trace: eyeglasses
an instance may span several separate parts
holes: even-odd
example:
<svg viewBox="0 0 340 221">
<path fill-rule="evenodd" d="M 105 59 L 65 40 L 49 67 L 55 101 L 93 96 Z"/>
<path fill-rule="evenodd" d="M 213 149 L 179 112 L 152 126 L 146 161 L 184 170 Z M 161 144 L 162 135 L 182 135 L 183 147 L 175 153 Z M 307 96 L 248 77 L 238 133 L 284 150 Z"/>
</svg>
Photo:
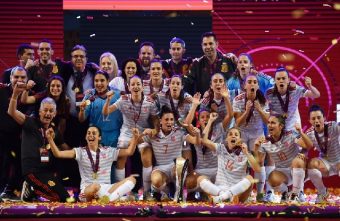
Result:
<svg viewBox="0 0 340 221">
<path fill-rule="evenodd" d="M 86 57 L 83 55 L 72 55 L 72 58 L 78 59 L 76 58 L 84 59 Z"/>
</svg>

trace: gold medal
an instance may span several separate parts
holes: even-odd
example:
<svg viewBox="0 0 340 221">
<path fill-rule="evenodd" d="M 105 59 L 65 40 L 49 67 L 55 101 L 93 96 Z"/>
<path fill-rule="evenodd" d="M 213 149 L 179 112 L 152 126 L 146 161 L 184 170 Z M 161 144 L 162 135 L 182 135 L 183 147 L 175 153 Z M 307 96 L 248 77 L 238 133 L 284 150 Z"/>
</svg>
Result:
<svg viewBox="0 0 340 221">
<path fill-rule="evenodd" d="M 54 65 L 52 71 L 53 74 L 57 74 L 58 73 L 58 69 L 57 65 Z"/>
<path fill-rule="evenodd" d="M 92 176 L 93 179 L 97 179 L 98 178 L 98 174 L 97 173 L 93 173 Z"/>
<path fill-rule="evenodd" d="M 80 90 L 77 86 L 74 90 L 75 93 L 79 93 Z"/>
<path fill-rule="evenodd" d="M 288 116 L 288 115 L 289 114 L 286 113 L 282 114 L 282 118 L 283 116 L 286 120 Z"/>
<path fill-rule="evenodd" d="M 85 102 L 86 106 L 88 106 L 92 103 L 91 102 L 90 100 L 86 100 Z"/>
<path fill-rule="evenodd" d="M 50 144 L 48 144 L 44 147 L 48 150 L 51 148 Z"/>
</svg>

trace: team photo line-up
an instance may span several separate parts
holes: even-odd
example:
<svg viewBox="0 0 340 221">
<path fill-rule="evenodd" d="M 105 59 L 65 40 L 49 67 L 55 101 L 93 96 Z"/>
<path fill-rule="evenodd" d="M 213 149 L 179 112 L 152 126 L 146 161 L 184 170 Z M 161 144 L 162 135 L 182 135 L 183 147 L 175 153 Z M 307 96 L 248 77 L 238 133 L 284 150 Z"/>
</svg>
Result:
<svg viewBox="0 0 340 221">
<path fill-rule="evenodd" d="M 188 200 L 201 201 L 208 200 L 216 204 L 228 201 L 248 202 L 252 191 L 256 191 L 256 202 L 306 202 L 304 191 L 304 182 L 309 179 L 317 190 L 316 203 L 326 203 L 329 195 L 323 181 L 323 177 L 340 176 L 340 124 L 334 121 L 326 121 L 323 109 L 316 103 L 321 93 L 313 86 L 311 77 L 304 77 L 304 86 L 292 81 L 285 67 L 277 67 L 273 77 L 256 70 L 252 57 L 245 52 L 236 57 L 233 53 L 223 54 L 218 51 L 218 42 L 214 32 L 206 32 L 201 36 L 202 57 L 193 59 L 185 56 L 185 41 L 176 37 L 171 39 L 169 51 L 171 59 L 162 60 L 155 53 L 153 42 L 143 42 L 140 46 L 137 59 L 129 58 L 124 61 L 119 71 L 116 57 L 107 51 L 100 56 L 99 65 L 87 61 L 87 52 L 85 46 L 77 45 L 71 49 L 71 61 L 53 60 L 53 44 L 47 39 L 42 39 L 37 48 L 38 59 L 34 58 L 34 47 L 22 43 L 17 50 L 19 65 L 4 71 L 0 85 L 1 123 L 0 129 L 1 151 L 1 201 L 39 201 L 43 200 L 65 202 L 98 200 L 106 203 L 121 200 Z M 298 106 L 302 97 L 314 99 L 308 113 L 310 128 L 303 131 Z M 319 157 L 308 159 L 308 152 L 315 148 L 319 153 Z M 77 196 L 71 198 L 68 186 L 79 188 Z"/>
</svg>

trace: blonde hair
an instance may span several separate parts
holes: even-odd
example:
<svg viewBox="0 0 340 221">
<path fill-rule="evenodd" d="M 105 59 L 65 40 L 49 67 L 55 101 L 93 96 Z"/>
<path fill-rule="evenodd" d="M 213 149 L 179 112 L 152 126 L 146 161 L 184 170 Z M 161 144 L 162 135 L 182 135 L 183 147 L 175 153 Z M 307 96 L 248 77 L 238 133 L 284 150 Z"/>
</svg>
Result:
<svg viewBox="0 0 340 221">
<path fill-rule="evenodd" d="M 99 61 L 99 65 L 101 65 L 101 61 L 104 57 L 108 57 L 112 63 L 113 65 L 113 76 L 110 76 L 110 80 L 118 76 L 119 69 L 118 68 L 118 63 L 116 57 L 110 52 L 104 52 L 100 57 Z"/>
</svg>

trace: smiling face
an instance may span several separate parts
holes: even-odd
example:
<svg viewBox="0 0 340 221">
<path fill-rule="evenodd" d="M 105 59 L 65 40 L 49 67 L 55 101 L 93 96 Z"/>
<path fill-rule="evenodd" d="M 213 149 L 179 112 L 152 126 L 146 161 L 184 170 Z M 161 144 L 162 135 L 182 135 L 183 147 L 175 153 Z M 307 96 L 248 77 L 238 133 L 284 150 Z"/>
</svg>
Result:
<svg viewBox="0 0 340 221">
<path fill-rule="evenodd" d="M 216 93 L 220 94 L 222 89 L 224 88 L 225 84 L 224 77 L 220 74 L 217 74 L 213 75 L 213 76 L 211 80 L 211 89 L 212 89 L 214 93 Z"/>
<path fill-rule="evenodd" d="M 40 108 L 39 111 L 39 118 L 42 124 L 45 125 L 50 125 L 50 124 L 55 116 L 56 114 L 56 106 L 50 103 L 43 103 Z"/>
<path fill-rule="evenodd" d="M 106 56 L 107 57 L 102 57 L 101 61 L 100 62 L 100 69 L 104 70 L 105 71 L 110 75 L 113 73 L 114 69 L 114 64 L 112 60 L 111 61 L 110 57 Z"/>
<path fill-rule="evenodd" d="M 108 87 L 108 81 L 104 75 L 102 74 L 96 74 L 94 79 L 94 83 L 95 89 L 97 92 L 97 93 L 102 94 L 106 92 Z"/>
<path fill-rule="evenodd" d="M 74 67 L 77 71 L 83 71 L 85 68 L 85 64 L 86 66 L 87 59 L 85 51 L 78 49 L 80 50 L 76 50 L 71 53 L 72 59 L 73 60 L 71 60 Z"/>
<path fill-rule="evenodd" d="M 126 75 L 128 79 L 129 79 L 137 73 L 137 66 L 135 62 L 127 62 L 127 63 L 124 69 Z"/>
<path fill-rule="evenodd" d="M 259 88 L 258 82 L 256 76 L 251 76 L 253 75 L 246 77 L 245 87 L 244 87 L 246 91 L 247 94 L 252 95 L 256 95 L 256 92 Z"/>
<path fill-rule="evenodd" d="M 88 146 L 98 146 L 101 140 L 101 136 L 99 131 L 98 128 L 94 127 L 89 127 L 86 134 L 86 139 Z"/>
<path fill-rule="evenodd" d="M 151 60 L 153 60 L 155 55 L 154 53 L 154 49 L 150 46 L 144 45 L 140 50 L 139 54 L 139 58 L 141 62 L 141 65 L 144 67 L 149 67 Z"/>
<path fill-rule="evenodd" d="M 324 130 L 324 126 L 325 120 L 323 115 L 321 111 L 319 110 L 315 111 L 310 112 L 309 122 L 310 122 L 313 127 L 314 127 L 316 131 L 320 133 L 321 132 Z"/>
<path fill-rule="evenodd" d="M 276 72 L 275 77 L 275 83 L 277 87 L 279 93 L 281 94 L 285 94 L 287 90 L 289 82 L 289 78 L 287 72 L 285 71 L 278 71 L 280 72 Z"/>
<path fill-rule="evenodd" d="M 50 59 L 51 61 L 51 58 L 54 52 L 51 47 L 51 44 L 47 42 L 41 42 L 39 45 L 38 49 L 37 51 L 41 61 L 44 63 L 47 63 Z"/>
<path fill-rule="evenodd" d="M 217 52 L 218 42 L 216 42 L 213 36 L 208 36 L 210 37 L 204 37 L 202 40 L 202 49 L 204 53 L 205 56 L 209 58 L 213 57 Z"/>
<path fill-rule="evenodd" d="M 134 95 L 141 94 L 143 90 L 141 79 L 136 77 L 134 77 L 130 79 L 129 86 L 129 90 L 133 96 Z"/>
<path fill-rule="evenodd" d="M 199 123 L 204 129 L 207 124 L 210 117 L 210 112 L 206 111 L 201 111 L 199 114 Z"/>
<path fill-rule="evenodd" d="M 237 68 L 242 78 L 243 78 L 249 74 L 250 73 L 250 69 L 252 65 L 250 60 L 249 60 L 248 56 L 244 55 L 240 55 L 242 56 L 239 56 L 237 64 Z"/>
<path fill-rule="evenodd" d="M 270 116 L 268 120 L 268 131 L 271 136 L 278 136 L 280 135 L 282 130 L 284 126 L 281 124 L 280 123 L 277 117 L 275 116 Z"/>
<path fill-rule="evenodd" d="M 23 69 L 21 70 L 19 70 L 15 71 L 12 75 L 11 73 L 10 80 L 11 84 L 14 89 L 14 86 L 18 83 L 16 82 L 26 83 L 27 81 L 27 74 L 25 70 Z"/>
<path fill-rule="evenodd" d="M 175 61 L 181 61 L 184 53 L 185 53 L 185 47 L 184 49 L 181 43 L 179 43 L 175 42 L 171 44 L 171 49 L 170 47 L 169 52 L 171 56 L 171 58 Z"/>
<path fill-rule="evenodd" d="M 167 113 L 163 114 L 160 120 L 160 122 L 161 128 L 164 134 L 167 134 L 171 132 L 175 122 L 173 113 Z"/>
<path fill-rule="evenodd" d="M 50 94 L 54 97 L 59 97 L 61 94 L 63 89 L 61 80 L 55 79 L 51 81 L 49 89 L 50 90 Z"/>
<path fill-rule="evenodd" d="M 179 98 L 182 87 L 182 82 L 180 77 L 173 77 L 172 79 L 171 77 L 170 85 L 169 85 L 171 96 L 176 99 L 178 99 Z"/>
<path fill-rule="evenodd" d="M 228 147 L 231 149 L 235 148 L 241 141 L 241 135 L 239 130 L 235 128 L 230 129 L 227 133 L 227 136 L 225 141 Z"/>
</svg>

